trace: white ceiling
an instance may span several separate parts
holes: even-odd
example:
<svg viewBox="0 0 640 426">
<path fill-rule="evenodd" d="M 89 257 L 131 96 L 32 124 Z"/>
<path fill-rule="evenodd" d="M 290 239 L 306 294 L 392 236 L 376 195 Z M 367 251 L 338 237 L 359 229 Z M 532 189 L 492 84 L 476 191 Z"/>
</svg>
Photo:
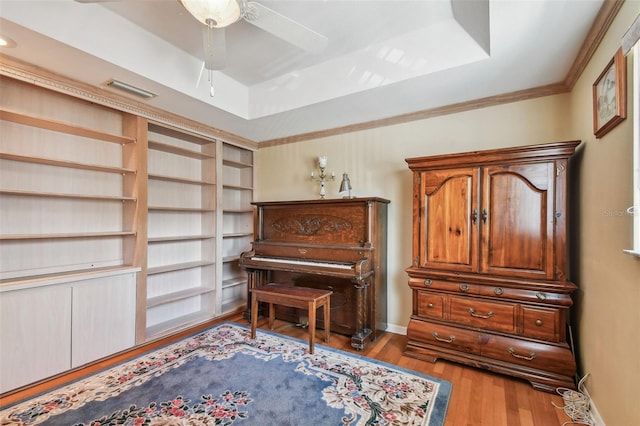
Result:
<svg viewBox="0 0 640 426">
<path fill-rule="evenodd" d="M 17 46 L 2 50 L 5 54 L 105 90 L 104 83 L 113 78 L 158 94 L 149 104 L 257 142 L 367 122 L 473 100 L 563 82 L 604 0 L 474 0 L 350 1 L 338 0 L 258 1 L 264 5 L 329 38 L 327 48 L 319 54 L 310 54 L 242 20 L 226 28 L 227 67 L 213 73 L 215 95 L 211 97 L 206 73 L 201 75 L 203 54 L 201 24 L 190 15 L 177 0 L 118 0 L 85 4 L 71 0 L 0 0 L 0 33 L 13 39 Z"/>
</svg>

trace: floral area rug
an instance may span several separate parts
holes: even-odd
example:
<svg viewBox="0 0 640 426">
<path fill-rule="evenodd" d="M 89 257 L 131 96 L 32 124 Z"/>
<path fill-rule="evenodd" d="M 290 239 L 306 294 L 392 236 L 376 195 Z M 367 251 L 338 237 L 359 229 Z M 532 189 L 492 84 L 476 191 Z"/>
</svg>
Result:
<svg viewBox="0 0 640 426">
<path fill-rule="evenodd" d="M 451 390 L 449 382 L 359 356 L 317 345 L 314 356 L 307 353 L 308 342 L 290 338 L 259 330 L 255 340 L 250 339 L 249 328 L 233 323 L 224 323 L 203 332 L 34 398 L 3 409 L 0 413 L 0 425 L 239 425 L 315 426 L 330 425 L 443 425 Z"/>
</svg>

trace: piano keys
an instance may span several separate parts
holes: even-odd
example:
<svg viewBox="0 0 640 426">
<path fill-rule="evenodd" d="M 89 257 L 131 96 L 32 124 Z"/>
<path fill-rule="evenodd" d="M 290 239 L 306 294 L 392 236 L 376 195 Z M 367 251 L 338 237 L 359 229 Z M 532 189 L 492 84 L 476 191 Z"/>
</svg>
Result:
<svg viewBox="0 0 640 426">
<path fill-rule="evenodd" d="M 351 336 L 351 345 L 357 349 L 362 349 L 381 334 L 387 327 L 386 296 L 387 205 L 390 201 L 380 198 L 354 198 L 267 202 L 253 202 L 256 207 L 254 226 L 255 240 L 252 244 L 252 250 L 241 255 L 239 265 L 248 271 L 249 289 L 273 282 L 281 284 L 332 290 L 331 303 L 331 331 Z M 306 313 L 293 308 L 278 307 L 276 313 L 277 318 L 299 323 Z M 317 320 L 321 328 L 325 326 L 322 314 Z M 248 319 L 250 314 L 248 309 L 245 315 Z"/>
</svg>

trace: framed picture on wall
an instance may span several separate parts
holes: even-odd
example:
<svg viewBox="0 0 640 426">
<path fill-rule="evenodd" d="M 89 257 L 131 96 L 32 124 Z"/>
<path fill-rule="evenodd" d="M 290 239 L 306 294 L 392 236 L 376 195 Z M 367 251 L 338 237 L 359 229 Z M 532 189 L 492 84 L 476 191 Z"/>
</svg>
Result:
<svg viewBox="0 0 640 426">
<path fill-rule="evenodd" d="M 626 59 L 620 48 L 597 79 L 593 85 L 593 111 L 594 133 L 596 138 L 600 138 L 607 133 L 626 118 Z"/>
</svg>

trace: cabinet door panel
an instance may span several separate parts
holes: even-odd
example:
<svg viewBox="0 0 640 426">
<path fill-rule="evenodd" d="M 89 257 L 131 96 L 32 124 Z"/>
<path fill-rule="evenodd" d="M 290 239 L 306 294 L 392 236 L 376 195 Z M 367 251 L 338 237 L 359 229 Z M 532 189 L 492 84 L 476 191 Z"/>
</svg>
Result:
<svg viewBox="0 0 640 426">
<path fill-rule="evenodd" d="M 2 341 L 0 355 L 0 393 L 70 369 L 71 341 L 71 288 L 67 286 L 54 286 L 50 288 L 39 288 L 11 291 L 0 293 L 0 329 Z"/>
<path fill-rule="evenodd" d="M 421 173 L 421 206 L 423 219 L 420 224 L 420 232 L 422 243 L 420 247 L 420 267 L 465 271 L 472 271 L 477 270 L 477 258 L 475 254 L 477 249 L 477 217 L 477 184 L 478 169 L 472 168 L 450 170 L 438 170 Z"/>
<path fill-rule="evenodd" d="M 96 279 L 78 283 L 73 287 L 72 324 L 73 346 L 71 356 L 71 366 L 76 367 L 117 352 L 132 347 L 135 341 L 135 274 L 130 274 Z"/>
<path fill-rule="evenodd" d="M 552 162 L 526 165 L 490 166 L 483 170 L 483 186 L 481 242 L 482 251 L 481 272 L 543 278 L 553 278 L 553 191 L 554 179 Z"/>
</svg>

